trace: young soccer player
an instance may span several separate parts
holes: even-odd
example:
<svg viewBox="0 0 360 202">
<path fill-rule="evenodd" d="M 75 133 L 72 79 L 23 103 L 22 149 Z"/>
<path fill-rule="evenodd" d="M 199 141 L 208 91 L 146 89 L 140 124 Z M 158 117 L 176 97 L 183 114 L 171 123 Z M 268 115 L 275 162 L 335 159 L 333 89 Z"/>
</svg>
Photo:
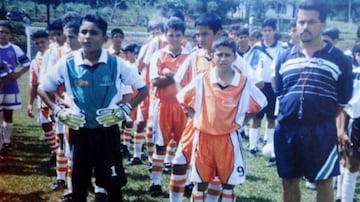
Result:
<svg viewBox="0 0 360 202">
<path fill-rule="evenodd" d="M 123 61 L 107 53 L 102 47 L 106 39 L 107 24 L 105 20 L 96 15 L 87 14 L 81 21 L 80 25 L 79 38 L 82 48 L 78 51 L 74 52 L 73 57 L 65 58 L 61 59 L 47 74 L 47 78 L 41 79 L 38 91 L 39 94 L 53 111 L 57 118 L 69 127 L 70 142 L 73 153 L 73 174 L 72 178 L 73 190 L 73 201 L 86 202 L 87 191 L 90 183 L 93 169 L 94 169 L 97 184 L 105 188 L 108 194 L 108 201 L 114 202 L 122 201 L 122 194 L 121 189 L 126 183 L 126 176 L 122 164 L 122 158 L 120 148 L 119 128 L 118 123 L 124 120 L 126 116 L 148 93 L 147 87 L 136 72 L 131 70 Z M 50 99 L 48 93 L 55 91 L 60 83 L 65 83 L 65 92 L 70 98 L 70 108 L 62 107 L 58 105 Z M 138 94 L 129 103 L 120 103 L 121 99 L 121 83 L 134 86 L 138 89 Z"/>
<path fill-rule="evenodd" d="M 10 40 L 13 29 L 9 22 L 0 22 L 0 62 L 6 64 L 7 68 L 9 68 L 11 72 L 8 79 L 0 91 L 0 136 L 1 134 L 0 140 L 1 146 L 0 154 L 6 157 L 13 150 L 13 146 L 11 140 L 11 136 L 13 128 L 13 111 L 21 108 L 20 90 L 18 86 L 17 80 L 24 74 L 29 70 L 30 60 L 19 47 L 11 43 Z M 22 67 L 19 71 L 16 71 L 16 67 L 19 65 Z"/>
<path fill-rule="evenodd" d="M 180 139 L 182 133 L 185 126 L 186 118 L 179 104 L 176 99 L 176 95 L 177 91 L 173 77 L 179 67 L 190 53 L 186 49 L 182 48 L 181 41 L 183 39 L 185 30 L 185 23 L 178 18 L 173 17 L 168 20 L 165 26 L 165 34 L 168 44 L 165 48 L 161 49 L 154 54 L 150 66 L 150 80 L 156 89 L 155 94 L 158 104 L 154 105 L 156 107 L 157 115 L 154 120 L 154 126 L 156 145 L 155 152 L 153 156 L 153 161 L 151 179 L 150 196 L 158 196 L 162 193 L 161 186 L 161 177 L 166 150 L 166 147 L 172 138 L 177 144 Z"/>
<path fill-rule="evenodd" d="M 206 201 L 206 192 L 208 184 L 216 176 L 218 176 L 223 188 L 222 201 L 231 201 L 235 200 L 235 185 L 244 182 L 246 171 L 242 151 L 240 138 L 238 138 L 237 129 L 241 127 L 256 113 L 267 104 L 266 98 L 256 86 L 242 74 L 233 68 L 233 63 L 236 59 L 236 42 L 227 37 L 222 37 L 213 43 L 212 47 L 215 66 L 216 67 L 198 76 L 180 91 L 177 96 L 185 111 L 192 116 L 193 126 L 195 130 L 194 147 L 195 147 L 194 160 L 192 172 L 192 180 L 195 184 L 192 196 L 192 201 Z M 222 154 L 232 154 L 225 159 Z"/>
<path fill-rule="evenodd" d="M 33 107 L 34 103 L 37 98 L 37 88 L 39 84 L 39 76 L 44 54 L 49 47 L 49 36 L 47 32 L 43 30 L 35 31 L 31 36 L 31 38 L 38 50 L 34 58 L 31 63 L 30 68 L 30 82 L 29 97 L 27 109 L 27 113 L 29 117 L 34 118 L 34 112 Z M 55 131 L 53 129 L 53 122 L 50 116 L 50 111 L 46 104 L 39 99 L 38 100 L 38 119 L 45 134 L 45 138 L 49 145 L 51 150 L 51 158 L 50 162 L 55 161 L 56 157 L 57 146 L 56 139 Z"/>
<path fill-rule="evenodd" d="M 117 56 L 123 59 L 125 59 L 125 54 L 122 49 L 122 43 L 125 37 L 125 35 L 122 29 L 118 28 L 115 28 L 111 30 L 111 45 L 108 49 L 109 53 Z"/>
</svg>

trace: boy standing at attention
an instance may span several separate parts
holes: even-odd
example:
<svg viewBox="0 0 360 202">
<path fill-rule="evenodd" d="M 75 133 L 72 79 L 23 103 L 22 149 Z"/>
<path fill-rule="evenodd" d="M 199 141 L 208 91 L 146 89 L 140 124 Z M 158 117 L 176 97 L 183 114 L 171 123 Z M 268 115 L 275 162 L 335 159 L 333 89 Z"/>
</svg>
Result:
<svg viewBox="0 0 360 202">
<path fill-rule="evenodd" d="M 7 65 L 11 72 L 8 79 L 3 87 L 0 91 L 0 133 L 1 137 L 0 142 L 2 143 L 0 153 L 3 156 L 7 156 L 12 151 L 13 147 L 11 143 L 11 136 L 13 128 L 13 110 L 20 109 L 22 105 L 20 97 L 20 90 L 18 86 L 17 80 L 24 74 L 29 70 L 30 65 L 31 61 L 30 60 L 19 47 L 15 45 L 10 42 L 11 35 L 13 31 L 12 26 L 7 22 L 0 22 L 0 62 Z M 21 70 L 15 72 L 15 70 L 18 65 L 21 65 Z"/>
<path fill-rule="evenodd" d="M 108 194 L 108 202 L 122 201 L 122 194 L 121 189 L 127 182 L 125 173 L 122 164 L 122 158 L 120 148 L 119 125 L 137 104 L 147 96 L 148 90 L 138 74 L 125 64 L 125 62 L 107 53 L 102 47 L 106 39 L 107 22 L 99 16 L 90 14 L 83 17 L 80 24 L 79 39 L 82 49 L 75 51 L 71 57 L 62 58 L 52 69 L 47 72 L 46 77 L 41 78 L 38 92 L 41 97 L 53 111 L 56 117 L 63 123 L 69 127 L 69 139 L 73 160 L 72 180 L 73 188 L 73 201 L 85 202 L 93 170 L 94 170 L 97 185 L 104 187 Z M 65 92 L 70 99 L 70 108 L 59 106 L 50 99 L 49 94 L 55 92 L 61 83 L 65 84 Z M 122 96 L 120 85 L 131 85 L 138 89 L 138 93 L 129 103 L 121 103 Z"/>
<path fill-rule="evenodd" d="M 213 57 L 215 68 L 211 69 L 203 74 L 199 75 L 180 91 L 177 96 L 185 111 L 192 117 L 193 125 L 196 131 L 194 137 L 195 141 L 193 145 L 195 148 L 191 179 L 195 184 L 191 199 L 196 202 L 201 201 L 206 201 L 206 194 L 208 183 L 213 180 L 216 175 L 219 178 L 223 188 L 222 201 L 234 201 L 235 197 L 234 186 L 245 181 L 245 173 L 246 173 L 241 143 L 237 131 L 240 127 L 244 126 L 246 122 L 267 104 L 266 98 L 256 86 L 242 74 L 233 68 L 233 63 L 236 59 L 236 42 L 227 37 L 222 37 L 213 43 L 212 47 Z M 223 154 L 233 154 L 224 159 Z"/>
<path fill-rule="evenodd" d="M 173 77 L 179 67 L 185 60 L 190 53 L 186 49 L 181 47 L 181 40 L 183 39 L 185 30 L 185 23 L 177 17 L 171 17 L 165 25 L 165 35 L 168 45 L 153 54 L 150 66 L 150 80 L 155 88 L 155 98 L 160 101 L 154 106 L 158 114 L 154 120 L 153 130 L 155 131 L 155 137 L 156 143 L 155 152 L 153 156 L 153 161 L 151 179 L 150 196 L 158 196 L 162 193 L 161 186 L 161 176 L 163 168 L 166 150 L 166 147 L 172 138 L 178 144 L 186 122 L 186 117 L 181 108 L 181 107 L 176 98 L 177 89 Z"/>
</svg>

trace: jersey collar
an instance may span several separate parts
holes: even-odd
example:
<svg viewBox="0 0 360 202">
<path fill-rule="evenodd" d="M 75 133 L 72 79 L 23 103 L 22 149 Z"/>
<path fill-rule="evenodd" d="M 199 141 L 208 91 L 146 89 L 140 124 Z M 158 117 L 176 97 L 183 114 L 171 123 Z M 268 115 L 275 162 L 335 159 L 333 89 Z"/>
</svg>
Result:
<svg viewBox="0 0 360 202">
<path fill-rule="evenodd" d="M 212 68 L 209 73 L 210 73 L 210 81 L 212 84 L 219 83 L 220 83 L 220 81 L 216 76 L 216 68 Z M 234 76 L 232 80 L 229 85 L 236 86 L 240 85 L 239 84 L 240 78 L 240 73 L 235 70 L 234 71 Z"/>
</svg>

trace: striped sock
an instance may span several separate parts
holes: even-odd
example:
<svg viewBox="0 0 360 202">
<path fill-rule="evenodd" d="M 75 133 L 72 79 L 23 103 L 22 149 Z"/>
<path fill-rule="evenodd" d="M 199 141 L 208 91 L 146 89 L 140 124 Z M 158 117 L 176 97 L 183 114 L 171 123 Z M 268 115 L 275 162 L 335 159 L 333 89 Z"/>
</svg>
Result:
<svg viewBox="0 0 360 202">
<path fill-rule="evenodd" d="M 181 175 L 171 174 L 169 186 L 170 201 L 173 202 L 182 202 L 182 200 L 184 192 L 186 180 L 186 174 Z"/>
<path fill-rule="evenodd" d="M 207 199 L 210 201 L 218 201 L 219 198 L 221 194 L 222 190 L 222 186 L 220 181 L 218 177 L 216 177 L 209 183 L 208 188 L 207 195 Z"/>
<path fill-rule="evenodd" d="M 151 179 L 151 184 L 158 185 L 162 184 L 161 183 L 162 173 L 163 169 L 163 165 L 165 156 L 163 155 L 159 155 L 155 153 L 153 156 Z"/>
<path fill-rule="evenodd" d="M 236 202 L 236 194 L 234 190 L 235 189 L 223 189 L 222 196 L 222 202 Z"/>
<path fill-rule="evenodd" d="M 141 152 L 142 146 L 145 141 L 145 132 L 136 132 L 134 136 L 134 155 L 132 156 L 137 157 L 141 158 L 139 157 L 141 157 Z"/>
</svg>

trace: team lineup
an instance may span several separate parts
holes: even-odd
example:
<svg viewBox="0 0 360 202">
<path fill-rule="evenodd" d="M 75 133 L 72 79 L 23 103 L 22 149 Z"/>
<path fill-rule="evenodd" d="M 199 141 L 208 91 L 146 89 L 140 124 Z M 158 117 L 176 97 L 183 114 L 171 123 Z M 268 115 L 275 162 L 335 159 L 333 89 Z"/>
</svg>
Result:
<svg viewBox="0 0 360 202">
<path fill-rule="evenodd" d="M 1 133 L 0 160 L 9 160 L 14 149 L 11 137 L 13 129 L 13 111 L 21 108 L 20 90 L 16 81 L 29 71 L 30 75 L 27 105 L 27 115 L 33 119 L 36 114 L 51 152 L 50 162 L 56 167 L 55 179 L 49 188 L 53 191 L 65 190 L 60 202 L 90 202 L 89 189 L 94 188 L 94 202 L 123 202 L 123 188 L 128 182 L 122 159 L 127 158 L 128 170 L 133 166 L 147 164 L 150 183 L 148 194 L 154 198 L 161 196 L 166 188 L 170 202 L 237 201 L 236 186 L 242 184 L 246 185 L 247 168 L 245 155 L 254 159 L 261 153 L 267 160 L 264 164 L 269 167 L 275 166 L 282 185 L 282 202 L 301 202 L 300 181 L 305 178 L 307 187 L 316 191 L 316 202 L 355 202 L 356 181 L 360 164 L 360 120 L 360 42 L 356 42 L 349 52 L 335 48 L 340 32 L 336 27 L 327 27 L 326 22 L 328 13 L 325 2 L 311 0 L 304 0 L 299 3 L 295 18 L 288 26 L 289 41 L 283 42 L 278 38 L 276 19 L 264 19 L 260 29 L 250 29 L 245 26 L 234 26 L 227 31 L 223 29 L 222 19 L 215 13 L 208 12 L 199 15 L 195 21 L 192 42 L 185 38 L 186 26 L 183 13 L 176 10 L 169 11 L 165 17 L 155 18 L 148 23 L 149 38 L 143 43 L 130 43 L 123 47 L 125 32 L 120 28 L 113 28 L 108 34 L 108 23 L 97 14 L 80 15 L 74 12 L 69 12 L 49 24 L 46 28 L 31 32 L 31 38 L 38 51 L 31 61 L 18 46 L 9 41 L 14 30 L 9 22 L 0 22 L 0 110 Z M 165 187 L 162 182 L 163 172 L 170 173 L 169 187 Z M 265 118 L 265 127 L 261 128 L 261 122 Z"/>
</svg>

